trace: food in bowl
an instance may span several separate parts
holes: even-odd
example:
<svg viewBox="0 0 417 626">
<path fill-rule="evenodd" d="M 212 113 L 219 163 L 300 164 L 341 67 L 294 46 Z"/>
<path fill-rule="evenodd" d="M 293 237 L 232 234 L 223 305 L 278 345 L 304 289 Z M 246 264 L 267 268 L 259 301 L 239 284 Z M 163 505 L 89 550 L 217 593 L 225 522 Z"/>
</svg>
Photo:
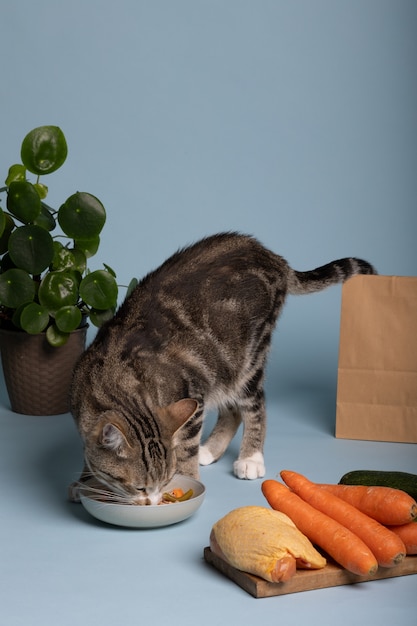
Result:
<svg viewBox="0 0 417 626">
<path fill-rule="evenodd" d="M 175 488 L 168 492 L 164 492 L 160 501 L 159 504 L 168 504 L 178 502 L 182 502 L 190 499 L 193 495 L 193 489 L 189 489 L 186 493 L 181 488 Z"/>
<path fill-rule="evenodd" d="M 80 492 L 81 502 L 87 512 L 101 521 L 114 525 L 135 528 L 153 528 L 171 525 L 183 521 L 191 516 L 200 508 L 205 496 L 205 486 L 194 478 L 176 474 L 164 490 L 164 495 L 160 503 L 152 505 L 142 505 L 124 504 L 108 500 L 98 499 L 94 492 L 90 491 L 88 482 Z M 166 495 L 173 494 L 170 499 L 165 500 Z"/>
</svg>

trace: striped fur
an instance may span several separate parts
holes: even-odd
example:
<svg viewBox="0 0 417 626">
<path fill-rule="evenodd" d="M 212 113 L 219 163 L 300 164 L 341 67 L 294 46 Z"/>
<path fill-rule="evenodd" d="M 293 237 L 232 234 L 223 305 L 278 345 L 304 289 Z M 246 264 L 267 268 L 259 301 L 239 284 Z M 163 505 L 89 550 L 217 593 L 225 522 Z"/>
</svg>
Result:
<svg viewBox="0 0 417 626">
<path fill-rule="evenodd" d="M 154 502 L 175 471 L 198 478 L 199 464 L 208 464 L 221 457 L 242 421 L 244 426 L 239 456 L 234 465 L 235 475 L 240 478 L 257 478 L 264 475 L 263 447 L 265 435 L 264 371 L 272 332 L 287 295 L 310 293 L 341 282 L 356 274 L 375 273 L 371 265 L 359 259 L 342 259 L 308 272 L 293 271 L 283 258 L 266 249 L 252 237 L 233 233 L 213 235 L 177 252 L 156 270 L 145 277 L 122 305 L 112 320 L 100 329 L 95 340 L 82 357 L 75 371 L 72 392 L 72 411 L 84 443 L 87 473 L 91 473 L 111 490 L 136 502 L 145 503 Z M 218 409 L 218 422 L 204 445 L 199 445 L 204 414 L 211 408 Z"/>
</svg>

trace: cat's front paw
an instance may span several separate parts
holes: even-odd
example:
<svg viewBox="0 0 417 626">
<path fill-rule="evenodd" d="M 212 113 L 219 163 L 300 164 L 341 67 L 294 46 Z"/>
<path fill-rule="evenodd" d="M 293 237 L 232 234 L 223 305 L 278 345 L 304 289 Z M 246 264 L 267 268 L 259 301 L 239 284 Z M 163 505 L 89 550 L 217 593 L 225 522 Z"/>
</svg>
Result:
<svg viewBox="0 0 417 626">
<path fill-rule="evenodd" d="M 265 475 L 265 471 L 264 458 L 262 452 L 256 452 L 250 457 L 245 458 L 236 460 L 233 467 L 235 476 L 241 479 L 254 479 L 261 478 Z"/>
<path fill-rule="evenodd" d="M 216 460 L 210 451 L 207 446 L 203 445 L 199 447 L 199 464 L 203 466 L 211 464 Z"/>
</svg>

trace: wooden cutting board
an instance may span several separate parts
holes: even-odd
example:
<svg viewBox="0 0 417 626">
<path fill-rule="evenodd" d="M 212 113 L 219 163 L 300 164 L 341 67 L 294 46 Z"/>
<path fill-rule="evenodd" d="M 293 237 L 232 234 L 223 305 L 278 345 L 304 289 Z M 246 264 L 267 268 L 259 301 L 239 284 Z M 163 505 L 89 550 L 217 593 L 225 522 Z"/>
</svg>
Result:
<svg viewBox="0 0 417 626">
<path fill-rule="evenodd" d="M 417 573 L 417 556 L 407 556 L 402 563 L 393 568 L 379 568 L 378 572 L 373 577 L 364 577 L 353 574 L 334 563 L 330 562 L 321 570 L 298 570 L 289 582 L 281 583 L 272 583 L 264 580 L 254 575 L 243 572 L 234 568 L 212 552 L 207 546 L 204 550 L 204 559 L 253 596 L 259 598 L 283 595 L 299 592 L 370 581 L 408 575 Z"/>
</svg>

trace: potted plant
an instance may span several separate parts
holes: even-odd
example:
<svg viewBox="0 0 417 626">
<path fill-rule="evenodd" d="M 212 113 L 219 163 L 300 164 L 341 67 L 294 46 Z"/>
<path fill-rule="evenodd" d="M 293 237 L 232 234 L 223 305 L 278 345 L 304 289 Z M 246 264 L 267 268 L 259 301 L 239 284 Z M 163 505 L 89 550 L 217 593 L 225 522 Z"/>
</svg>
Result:
<svg viewBox="0 0 417 626">
<path fill-rule="evenodd" d="M 100 233 L 106 221 L 106 213 L 101 200 L 87 192 L 75 192 L 56 210 L 46 204 L 48 189 L 41 178 L 52 173 L 62 166 L 67 156 L 67 142 L 62 130 L 56 126 L 41 126 L 30 131 L 23 140 L 21 147 L 21 163 L 11 165 L 2 191 L 6 199 L 5 206 L 0 203 L 0 343 L 5 381 L 12 407 L 15 412 L 37 415 L 65 413 L 68 409 L 68 391 L 74 365 L 85 345 L 88 320 L 97 327 L 113 316 L 117 304 L 118 288 L 114 271 L 106 265 L 91 272 L 88 266 L 89 259 L 97 252 L 100 242 Z M 29 180 L 29 175 L 34 175 L 34 181 Z"/>
</svg>

